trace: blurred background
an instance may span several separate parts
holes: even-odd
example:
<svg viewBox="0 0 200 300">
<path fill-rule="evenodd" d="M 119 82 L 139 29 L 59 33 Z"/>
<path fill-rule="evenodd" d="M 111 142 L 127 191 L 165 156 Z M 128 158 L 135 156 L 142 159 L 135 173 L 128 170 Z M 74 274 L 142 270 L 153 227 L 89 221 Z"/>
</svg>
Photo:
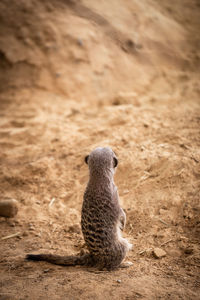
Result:
<svg viewBox="0 0 200 300">
<path fill-rule="evenodd" d="M 200 283 L 199 275 L 200 259 L 199 252 L 200 220 L 199 216 L 200 208 L 200 84 L 200 0 L 141 0 L 100 0 L 1 0 L 0 5 L 0 181 L 1 199 L 16 199 L 18 203 L 18 214 L 13 218 L 0 218 L 0 232 L 2 240 L 0 244 L 0 299 L 100 299 L 198 299 Z M 127 214 L 127 224 L 125 234 L 135 246 L 128 256 L 134 264 L 133 268 L 113 272 L 108 274 L 87 272 L 83 269 L 57 267 L 44 263 L 24 262 L 25 253 L 40 250 L 61 254 L 75 254 L 84 247 L 80 224 L 80 214 L 83 194 L 88 180 L 88 170 L 83 158 L 96 146 L 109 146 L 117 153 L 119 164 L 115 178 L 122 206 Z M 156 258 L 156 253 L 163 254 Z M 156 252 L 157 247 L 163 251 Z"/>
</svg>

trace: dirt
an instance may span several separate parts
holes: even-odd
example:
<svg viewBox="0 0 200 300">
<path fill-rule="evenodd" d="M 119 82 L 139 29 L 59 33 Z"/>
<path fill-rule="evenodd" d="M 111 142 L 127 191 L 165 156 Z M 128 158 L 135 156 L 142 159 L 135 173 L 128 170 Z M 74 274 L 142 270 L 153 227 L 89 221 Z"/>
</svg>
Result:
<svg viewBox="0 0 200 300">
<path fill-rule="evenodd" d="M 0 185 L 1 199 L 9 197 L 19 201 L 19 212 L 13 219 L 0 218 L 0 299 L 186 299 L 199 299 L 200 289 L 200 121 L 200 89 L 199 85 L 200 55 L 200 2 L 196 0 L 164 1 L 149 0 L 105 1 L 84 0 L 80 1 L 54 1 L 14 0 L 10 3 L 2 0 L 0 4 L 0 149 Z M 100 272 L 93 268 L 56 266 L 43 262 L 34 263 L 24 260 L 27 253 L 48 252 L 60 254 L 77 254 L 84 246 L 80 225 L 80 214 L 83 195 L 88 179 L 88 170 L 83 158 L 96 146 L 110 146 L 117 153 L 119 164 L 114 180 L 118 188 L 121 204 L 127 215 L 125 235 L 134 246 L 127 258 L 134 266 L 109 272 Z M 165 254 L 155 257 L 154 252 L 158 251 Z"/>
</svg>

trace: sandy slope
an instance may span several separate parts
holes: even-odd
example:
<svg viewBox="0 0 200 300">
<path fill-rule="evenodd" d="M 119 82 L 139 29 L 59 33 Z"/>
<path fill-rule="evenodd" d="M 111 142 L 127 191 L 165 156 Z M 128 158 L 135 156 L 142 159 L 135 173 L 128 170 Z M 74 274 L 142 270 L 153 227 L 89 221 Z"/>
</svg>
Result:
<svg viewBox="0 0 200 300">
<path fill-rule="evenodd" d="M 12 197 L 19 201 L 20 211 L 14 219 L 6 220 L 0 217 L 1 237 L 18 232 L 18 237 L 2 240 L 0 244 L 0 299 L 175 299 L 199 299 L 199 279 L 200 256 L 199 235 L 200 147 L 199 28 L 199 1 L 178 1 L 172 6 L 169 0 L 161 6 L 160 1 L 52 1 L 13 1 L 8 9 L 7 0 L 0 3 L 1 24 L 0 28 L 0 118 L 0 185 L 1 197 Z M 115 178 L 122 205 L 126 211 L 128 220 L 125 234 L 135 246 L 127 258 L 134 263 L 133 267 L 108 273 L 84 268 L 66 268 L 43 263 L 24 262 L 24 254 L 39 250 L 64 254 L 77 253 L 84 245 L 80 229 L 80 212 L 83 194 L 89 174 L 83 158 L 98 145 L 111 146 L 118 155 L 119 165 Z M 152 251 L 157 246 L 166 251 L 166 257 L 159 259 L 153 258 Z"/>
</svg>

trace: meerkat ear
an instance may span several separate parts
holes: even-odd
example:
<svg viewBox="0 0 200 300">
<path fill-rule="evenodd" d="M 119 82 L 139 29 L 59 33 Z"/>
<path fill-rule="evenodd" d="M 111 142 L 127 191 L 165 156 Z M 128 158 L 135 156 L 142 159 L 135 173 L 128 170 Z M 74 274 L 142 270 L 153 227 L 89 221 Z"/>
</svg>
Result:
<svg viewBox="0 0 200 300">
<path fill-rule="evenodd" d="M 114 157 L 114 168 L 117 167 L 118 163 L 118 161 L 116 157 Z"/>
<path fill-rule="evenodd" d="M 88 164 L 89 155 L 88 154 L 85 158 L 85 163 Z"/>
</svg>

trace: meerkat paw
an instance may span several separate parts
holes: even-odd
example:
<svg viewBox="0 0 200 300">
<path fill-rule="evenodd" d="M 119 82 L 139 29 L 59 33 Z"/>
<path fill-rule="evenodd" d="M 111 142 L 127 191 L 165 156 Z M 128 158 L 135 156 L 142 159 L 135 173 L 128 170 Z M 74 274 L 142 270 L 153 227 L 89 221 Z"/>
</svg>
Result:
<svg viewBox="0 0 200 300">
<path fill-rule="evenodd" d="M 134 264 L 132 262 L 128 261 L 124 262 L 122 262 L 119 267 L 122 268 L 127 268 L 132 266 Z"/>
</svg>

